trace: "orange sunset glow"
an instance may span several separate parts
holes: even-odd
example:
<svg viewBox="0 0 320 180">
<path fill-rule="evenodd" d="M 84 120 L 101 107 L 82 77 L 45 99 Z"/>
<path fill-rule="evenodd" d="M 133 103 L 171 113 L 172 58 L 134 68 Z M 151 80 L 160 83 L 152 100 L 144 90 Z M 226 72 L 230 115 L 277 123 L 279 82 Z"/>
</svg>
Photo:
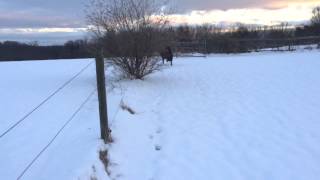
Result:
<svg viewBox="0 0 320 180">
<path fill-rule="evenodd" d="M 312 9 L 320 4 L 320 0 L 281 0 L 279 1 L 272 1 L 259 6 L 255 6 L 246 8 L 235 8 L 224 10 L 216 9 L 203 11 L 199 10 L 194 10 L 186 14 L 175 14 L 170 16 L 171 22 L 180 24 L 183 23 L 196 24 L 211 23 L 215 24 L 224 23 L 239 23 L 250 24 L 271 25 L 278 24 L 282 22 L 286 22 L 298 24 L 300 23 L 304 23 L 309 20 L 312 14 Z"/>
</svg>

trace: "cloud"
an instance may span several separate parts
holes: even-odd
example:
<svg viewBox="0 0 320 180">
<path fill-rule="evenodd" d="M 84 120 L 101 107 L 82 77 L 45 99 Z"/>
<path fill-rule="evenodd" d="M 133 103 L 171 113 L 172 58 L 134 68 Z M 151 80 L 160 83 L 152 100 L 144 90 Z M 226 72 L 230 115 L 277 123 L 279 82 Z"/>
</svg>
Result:
<svg viewBox="0 0 320 180">
<path fill-rule="evenodd" d="M 0 14 L 0 28 L 38 28 L 42 27 L 53 28 L 57 27 L 66 28 L 66 27 L 71 28 L 76 28 L 83 27 L 86 25 L 85 24 L 81 18 L 75 18 L 56 15 L 54 16 L 45 16 L 35 15 L 31 13 L 24 13 L 14 12 L 12 13 L 4 13 Z"/>
<path fill-rule="evenodd" d="M 252 24 L 261 25 L 274 25 L 279 24 L 283 22 L 288 22 L 291 24 L 304 24 L 307 20 L 311 18 L 311 8 L 308 7 L 290 6 L 285 8 L 279 9 L 264 9 L 260 8 L 240 9 L 233 9 L 222 11 L 224 10 L 200 11 L 191 11 L 190 13 L 182 15 L 181 14 L 177 14 L 170 16 L 172 24 L 182 24 L 186 23 L 193 24 L 201 24 L 205 23 L 221 25 L 221 24 L 230 25 L 238 23 Z"/>
<path fill-rule="evenodd" d="M 288 7 L 291 4 L 297 3 L 304 4 L 319 4 L 320 6 L 320 0 L 173 0 L 176 2 L 174 3 L 178 10 L 186 11 L 203 10 L 207 11 L 214 10 L 219 10 L 240 9 L 256 8 L 269 9 L 279 9 Z"/>
<path fill-rule="evenodd" d="M 43 37 L 53 37 L 52 39 L 59 37 L 64 37 L 60 39 L 76 34 L 79 38 L 78 30 L 86 27 L 85 14 L 85 6 L 91 0 L 0 0 L 0 40 L 10 39 L 21 40 L 25 37 L 37 39 L 37 35 Z M 309 19 L 310 11 L 315 5 L 320 5 L 320 0 L 171 0 L 177 11 L 175 17 L 176 21 L 190 23 L 231 23 L 236 22 L 268 24 L 283 21 L 305 21 Z M 51 31 L 47 33 L 41 33 L 42 30 Z M 20 33 L 8 33 L 11 31 Z"/>
<path fill-rule="evenodd" d="M 223 10 L 239 8 L 244 8 L 257 7 L 262 4 L 266 4 L 267 0 L 236 0 L 238 1 L 232 0 L 176 0 L 176 5 L 178 9 L 190 11 L 195 10 L 217 10 L 215 9 Z"/>
<path fill-rule="evenodd" d="M 218 24 L 228 24 L 241 23 L 250 24 L 271 25 L 278 24 L 282 22 L 288 22 L 291 24 L 305 24 L 311 17 L 312 8 L 320 4 L 320 0 L 243 0 L 231 2 L 232 0 L 214 1 L 216 0 L 197 0 L 197 5 L 194 0 L 177 0 L 180 1 L 180 8 L 185 9 L 171 16 L 171 18 L 174 24 L 180 23 L 201 24 L 205 23 Z M 192 6 L 190 2 L 194 2 Z"/>
<path fill-rule="evenodd" d="M 9 8 L 14 11 L 19 10 L 17 11 L 24 10 L 35 10 L 39 9 L 51 11 L 60 12 L 66 12 L 66 10 L 72 10 L 68 13 L 72 13 L 78 10 L 83 9 L 84 4 L 88 2 L 88 0 L 54 0 L 50 1 L 42 0 L 9 0 L 4 2 L 3 3 L 2 1 L 0 5 L 4 8 L 3 9 Z"/>
<path fill-rule="evenodd" d="M 85 0 L 57 0 L 53 1 L 35 0 L 31 0 L 27 1 L 23 0 L 9 0 L 11 1 L 0 2 L 0 28 L 20 28 L 24 27 L 27 28 L 35 27 L 33 28 L 46 27 L 85 27 L 86 23 L 85 22 L 84 8 Z"/>
<path fill-rule="evenodd" d="M 87 36 L 88 35 L 85 29 L 79 28 L 80 29 L 68 28 L 30 28 L 32 29 L 26 28 L 2 28 L 4 29 L 0 29 L 0 41 L 4 41 L 8 40 L 24 42 L 29 43 L 27 42 L 32 42 L 37 41 L 39 44 L 44 45 L 62 44 L 69 40 L 72 40 L 81 39 Z"/>
<path fill-rule="evenodd" d="M 78 28 L 86 26 L 84 9 L 86 4 L 88 4 L 90 0 L 4 0 L 0 2 L 0 28 L 28 28 L 35 27 L 33 28 L 48 27 Z M 253 8 L 272 9 L 276 9 L 285 8 L 294 3 L 306 4 L 311 3 L 320 3 L 320 0 L 171 0 L 180 14 L 187 14 L 193 11 L 207 11 L 220 10 L 225 11 L 233 9 L 249 9 Z"/>
</svg>

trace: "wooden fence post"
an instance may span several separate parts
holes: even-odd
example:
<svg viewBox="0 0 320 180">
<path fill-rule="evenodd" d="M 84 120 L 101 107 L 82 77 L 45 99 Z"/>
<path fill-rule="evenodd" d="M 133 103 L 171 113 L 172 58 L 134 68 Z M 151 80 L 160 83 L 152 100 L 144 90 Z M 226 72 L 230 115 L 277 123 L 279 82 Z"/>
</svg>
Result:
<svg viewBox="0 0 320 180">
<path fill-rule="evenodd" d="M 96 67 L 96 71 L 97 87 L 99 103 L 99 110 L 100 122 L 101 138 L 105 141 L 103 142 L 107 143 L 111 141 L 110 131 L 111 132 L 108 125 L 108 121 L 107 104 L 107 99 L 105 83 L 105 76 L 104 59 L 102 55 L 103 54 L 97 53 L 96 58 L 95 56 Z"/>
</svg>

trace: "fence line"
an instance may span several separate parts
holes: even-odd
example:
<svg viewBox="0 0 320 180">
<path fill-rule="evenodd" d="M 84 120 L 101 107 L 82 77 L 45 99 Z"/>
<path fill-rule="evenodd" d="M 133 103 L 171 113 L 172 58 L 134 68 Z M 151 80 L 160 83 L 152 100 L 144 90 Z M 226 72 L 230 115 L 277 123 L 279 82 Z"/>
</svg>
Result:
<svg viewBox="0 0 320 180">
<path fill-rule="evenodd" d="M 262 49 L 271 48 L 277 48 L 287 46 L 289 50 L 293 50 L 291 47 L 301 45 L 320 44 L 320 36 L 295 37 L 275 38 L 272 39 L 268 38 L 254 38 L 256 39 L 248 38 L 241 38 L 227 37 L 222 36 L 220 37 L 216 37 L 200 40 L 195 40 L 183 42 L 172 42 L 174 48 L 176 52 L 185 53 L 191 53 L 195 52 L 204 53 L 232 53 L 243 52 L 258 51 Z"/>
<path fill-rule="evenodd" d="M 94 61 L 93 61 L 87 65 L 76 74 L 70 79 L 61 86 L 39 104 L 15 123 L 13 125 L 0 135 L 0 138 L 4 137 L 6 135 L 16 127 L 22 122 L 25 120 L 38 109 L 47 102 L 54 96 L 63 89 L 75 79 L 94 63 Z"/>
<path fill-rule="evenodd" d="M 17 179 L 20 180 L 31 167 L 36 161 L 48 148 L 56 139 L 61 133 L 64 129 L 74 118 L 81 110 L 84 106 L 91 98 L 94 94 L 95 94 L 96 90 L 95 88 L 89 95 L 82 103 L 78 108 L 65 123 L 59 130 L 46 146 L 40 151 L 26 167 L 21 173 L 18 177 Z"/>
</svg>

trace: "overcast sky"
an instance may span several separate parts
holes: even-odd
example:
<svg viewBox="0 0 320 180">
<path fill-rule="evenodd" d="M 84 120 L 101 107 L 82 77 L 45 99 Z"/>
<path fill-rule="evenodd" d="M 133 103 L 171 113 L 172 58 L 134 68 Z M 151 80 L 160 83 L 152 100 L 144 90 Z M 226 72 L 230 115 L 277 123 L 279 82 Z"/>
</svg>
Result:
<svg viewBox="0 0 320 180">
<path fill-rule="evenodd" d="M 73 38 L 82 37 L 85 33 L 85 29 L 86 25 L 84 15 L 85 4 L 90 0 L 0 0 L 0 40 L 12 39 L 17 40 L 22 39 L 24 40 L 29 38 L 37 40 L 46 38 L 51 39 L 61 39 L 61 41 L 68 37 Z M 182 22 L 188 22 L 192 23 L 207 19 L 206 23 L 232 22 L 241 21 L 251 23 L 268 23 L 266 18 L 270 17 L 270 21 L 292 21 L 293 19 L 299 21 L 307 20 L 311 14 L 310 9 L 317 4 L 320 4 L 320 0 L 172 0 L 179 13 L 177 21 Z M 260 16 L 252 17 L 256 12 Z M 243 17 L 240 20 L 239 15 Z"/>
</svg>

